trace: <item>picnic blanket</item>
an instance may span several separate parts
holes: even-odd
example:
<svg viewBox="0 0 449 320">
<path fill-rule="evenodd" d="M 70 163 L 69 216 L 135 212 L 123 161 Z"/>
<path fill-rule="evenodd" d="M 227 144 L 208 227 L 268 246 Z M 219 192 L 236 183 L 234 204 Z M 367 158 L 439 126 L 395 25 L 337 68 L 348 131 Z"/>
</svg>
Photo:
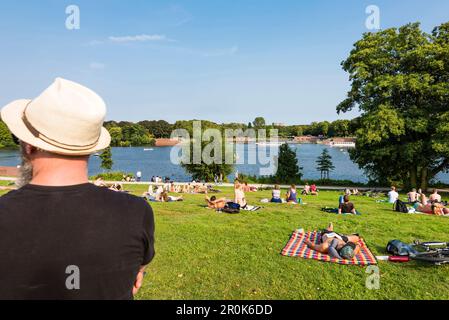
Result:
<svg viewBox="0 0 449 320">
<path fill-rule="evenodd" d="M 306 259 L 312 259 L 326 262 L 330 262 L 345 265 L 359 265 L 363 266 L 370 265 L 376 265 L 377 263 L 376 259 L 363 240 L 360 240 L 358 244 L 361 248 L 360 252 L 351 260 L 333 258 L 326 254 L 323 254 L 311 249 L 309 249 L 305 242 L 307 239 L 313 243 L 319 244 L 319 232 L 315 231 L 306 233 L 298 231 L 295 231 L 285 247 L 281 253 L 283 256 L 298 257 Z"/>
</svg>

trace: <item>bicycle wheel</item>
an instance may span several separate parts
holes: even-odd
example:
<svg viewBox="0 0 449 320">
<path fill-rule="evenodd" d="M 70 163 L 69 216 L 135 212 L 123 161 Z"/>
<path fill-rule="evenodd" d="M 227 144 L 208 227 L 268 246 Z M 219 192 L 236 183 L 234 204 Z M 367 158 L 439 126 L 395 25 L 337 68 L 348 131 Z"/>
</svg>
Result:
<svg viewBox="0 0 449 320">
<path fill-rule="evenodd" d="M 447 253 L 433 252 L 424 252 L 426 253 L 421 253 L 414 255 L 409 256 L 414 260 L 431 263 L 436 264 L 445 264 L 449 263 L 449 256 Z"/>
</svg>

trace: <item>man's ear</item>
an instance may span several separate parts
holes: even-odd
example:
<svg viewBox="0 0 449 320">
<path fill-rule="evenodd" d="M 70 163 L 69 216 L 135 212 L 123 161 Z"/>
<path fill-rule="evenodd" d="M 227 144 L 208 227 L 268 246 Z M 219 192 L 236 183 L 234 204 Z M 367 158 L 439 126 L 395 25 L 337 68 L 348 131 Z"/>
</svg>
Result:
<svg viewBox="0 0 449 320">
<path fill-rule="evenodd" d="M 26 156 L 30 157 L 37 152 L 37 148 L 31 145 L 26 143 L 22 143 L 22 147 Z"/>
</svg>

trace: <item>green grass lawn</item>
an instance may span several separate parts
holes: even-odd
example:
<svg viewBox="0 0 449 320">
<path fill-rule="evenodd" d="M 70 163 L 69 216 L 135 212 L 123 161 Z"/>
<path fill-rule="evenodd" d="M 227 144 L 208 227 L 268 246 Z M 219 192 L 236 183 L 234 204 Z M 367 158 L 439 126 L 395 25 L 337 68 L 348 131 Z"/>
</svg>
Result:
<svg viewBox="0 0 449 320">
<path fill-rule="evenodd" d="M 187 195 L 185 202 L 153 204 L 156 220 L 156 245 L 157 255 L 148 269 L 148 274 L 139 298 L 144 299 L 449 299 L 449 266 L 438 267 L 414 262 L 399 264 L 379 262 L 381 275 L 380 290 L 370 290 L 366 288 L 367 268 L 358 266 L 344 266 L 297 258 L 284 257 L 279 254 L 295 229 L 315 230 L 324 228 L 332 221 L 337 231 L 344 233 L 359 232 L 375 255 L 386 255 L 385 248 L 388 241 L 396 238 L 406 242 L 412 242 L 416 239 L 449 241 L 448 229 L 449 219 L 444 217 L 400 214 L 392 211 L 392 204 L 376 203 L 374 199 L 363 197 L 352 197 L 357 209 L 363 212 L 363 216 L 342 216 L 320 212 L 322 206 L 337 206 L 339 192 L 323 192 L 317 197 L 305 197 L 303 206 L 264 204 L 264 208 L 257 212 L 244 212 L 239 215 L 223 215 L 204 208 L 204 195 Z M 250 204 L 260 204 L 261 199 L 270 197 L 269 190 L 246 195 Z M 140 195 L 143 191 L 143 187 L 127 187 Z M 232 197 L 232 190 L 224 188 L 223 196 Z"/>
<path fill-rule="evenodd" d="M 363 197 L 353 197 L 353 201 L 363 216 L 340 216 L 319 211 L 322 206 L 337 206 L 339 192 L 323 192 L 317 197 L 305 197 L 303 206 L 263 204 L 264 208 L 257 212 L 244 212 L 239 215 L 218 214 L 205 208 L 204 195 L 187 195 L 184 202 L 152 204 L 156 221 L 156 256 L 150 267 L 138 299 L 381 299 L 449 299 L 449 266 L 434 266 L 413 262 L 402 264 L 379 262 L 381 275 L 380 290 L 368 290 L 365 285 L 367 275 L 365 266 L 345 266 L 298 258 L 284 257 L 279 254 L 295 229 L 315 230 L 325 228 L 330 221 L 334 223 L 336 231 L 344 233 L 359 232 L 375 255 L 386 255 L 384 249 L 388 241 L 396 238 L 408 243 L 416 239 L 449 241 L 449 218 L 432 216 L 400 214 L 392 211 L 392 204 L 376 203 L 374 199 Z M 269 191 L 246 194 L 250 204 L 260 204 L 260 200 L 271 196 Z M 138 195 L 142 194 L 146 187 L 128 185 L 127 189 Z M 222 196 L 232 197 L 232 190 L 224 187 Z"/>
</svg>

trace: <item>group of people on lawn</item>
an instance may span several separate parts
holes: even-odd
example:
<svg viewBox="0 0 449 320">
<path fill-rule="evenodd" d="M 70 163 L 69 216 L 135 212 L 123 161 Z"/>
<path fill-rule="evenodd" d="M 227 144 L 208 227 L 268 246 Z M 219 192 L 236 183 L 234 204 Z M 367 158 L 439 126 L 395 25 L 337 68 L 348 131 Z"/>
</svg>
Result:
<svg viewBox="0 0 449 320">
<path fill-rule="evenodd" d="M 449 214 L 449 208 L 445 208 L 445 203 L 442 202 L 442 198 L 437 189 L 434 189 L 431 195 L 428 197 L 423 193 L 421 189 L 417 190 L 415 188 L 407 194 L 408 200 L 407 204 L 412 205 L 412 210 L 419 212 L 428 214 L 432 214 L 440 216 Z M 394 186 L 393 186 L 388 194 L 389 203 L 394 204 L 399 200 L 399 194 Z"/>
</svg>

